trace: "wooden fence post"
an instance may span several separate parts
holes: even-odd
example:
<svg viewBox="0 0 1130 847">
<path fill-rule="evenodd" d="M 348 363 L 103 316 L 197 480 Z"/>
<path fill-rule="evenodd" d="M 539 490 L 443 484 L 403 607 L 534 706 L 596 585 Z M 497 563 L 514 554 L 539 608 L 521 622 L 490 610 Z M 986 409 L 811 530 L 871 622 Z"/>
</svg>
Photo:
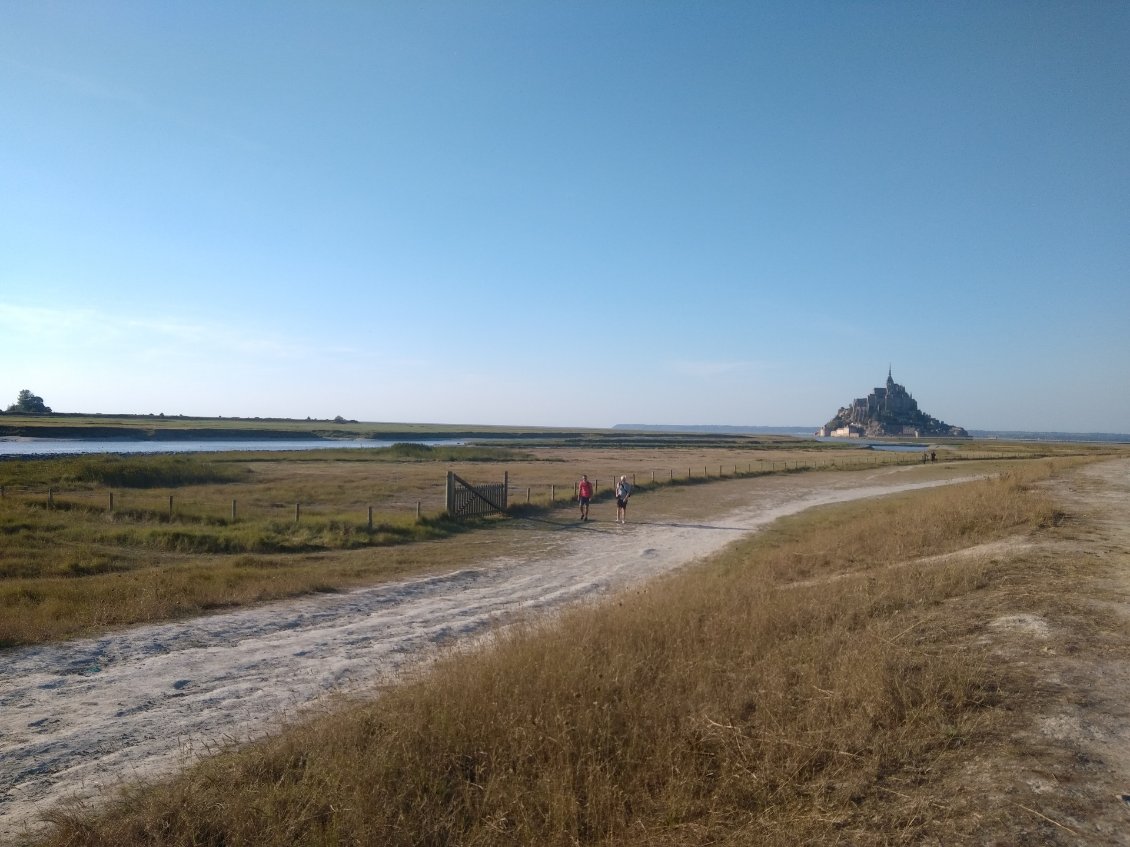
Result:
<svg viewBox="0 0 1130 847">
<path fill-rule="evenodd" d="M 416 506 L 416 521 L 419 522 L 421 518 L 421 501 L 417 501 Z"/>
<path fill-rule="evenodd" d="M 53 508 L 54 504 L 53 503 L 53 489 L 49 487 L 48 492 L 48 497 L 47 502 L 48 508 Z"/>
<path fill-rule="evenodd" d="M 296 524 L 299 523 L 300 517 L 300 504 L 296 502 L 295 507 L 295 517 L 294 519 Z"/>
<path fill-rule="evenodd" d="M 173 517 L 174 512 L 173 501 L 173 495 L 169 495 L 168 501 L 168 505 L 169 513 L 170 518 Z"/>
<path fill-rule="evenodd" d="M 114 511 L 114 494 L 111 490 L 108 495 L 108 512 L 113 513 Z"/>
<path fill-rule="evenodd" d="M 555 501 L 555 488 L 554 484 L 550 484 L 550 502 L 552 505 Z"/>
<path fill-rule="evenodd" d="M 371 531 L 373 526 L 373 508 L 370 504 L 368 507 L 368 530 Z"/>
<path fill-rule="evenodd" d="M 231 505 L 231 520 L 234 522 L 237 518 L 237 501 L 233 498 Z"/>
</svg>

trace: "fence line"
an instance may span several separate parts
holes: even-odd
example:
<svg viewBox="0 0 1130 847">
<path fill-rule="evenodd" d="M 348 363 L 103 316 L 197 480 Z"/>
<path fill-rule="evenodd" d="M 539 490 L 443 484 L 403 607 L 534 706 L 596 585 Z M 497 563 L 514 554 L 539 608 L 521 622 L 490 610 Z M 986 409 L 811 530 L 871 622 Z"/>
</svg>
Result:
<svg viewBox="0 0 1130 847">
<path fill-rule="evenodd" d="M 161 494 L 160 508 L 142 505 L 147 497 L 135 489 L 108 491 L 104 488 L 63 490 L 56 486 L 11 486 L 0 486 L 0 497 L 10 504 L 14 502 L 51 509 L 81 509 L 91 512 L 103 511 L 115 520 L 128 520 L 132 515 L 186 522 L 228 520 L 234 522 L 257 520 L 286 520 L 288 506 L 275 506 L 265 515 L 263 509 L 252 509 L 233 498 L 230 502 L 230 514 L 225 506 L 209 508 L 208 504 Z M 684 477 L 672 468 L 654 468 L 626 473 L 635 489 L 641 492 L 653 487 L 822 469 L 853 470 L 892 465 L 914 465 L 924 462 L 920 453 L 908 451 L 887 456 L 841 456 L 782 459 L 762 459 L 728 465 L 703 466 L 700 474 L 689 467 Z M 512 512 L 517 501 L 529 507 L 564 505 L 576 500 L 577 482 L 561 491 L 559 482 L 512 481 L 506 473 L 501 484 L 490 485 L 505 511 Z M 322 519 L 317 502 L 293 503 L 292 523 L 297 524 Z M 594 489 L 593 500 L 610 498 L 620 473 L 610 473 L 604 477 L 590 476 Z M 942 461 L 984 461 L 1019 458 L 1010 454 L 946 457 Z M 444 484 L 439 484 L 434 515 L 452 514 Z M 360 506 L 359 524 L 374 530 L 374 506 Z M 423 500 L 413 499 L 403 508 L 418 521 L 424 519 Z M 463 506 L 461 514 L 484 514 L 500 510 Z M 344 519 L 348 511 L 332 506 L 334 510 L 333 520 Z M 511 491 L 519 496 L 511 499 Z M 104 507 L 96 505 L 100 498 Z"/>
</svg>

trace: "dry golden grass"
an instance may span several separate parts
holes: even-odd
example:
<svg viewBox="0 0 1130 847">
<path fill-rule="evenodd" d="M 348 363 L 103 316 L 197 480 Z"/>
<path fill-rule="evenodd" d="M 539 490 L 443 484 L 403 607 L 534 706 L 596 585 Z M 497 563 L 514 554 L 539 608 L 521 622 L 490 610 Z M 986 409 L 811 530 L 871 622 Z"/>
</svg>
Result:
<svg viewBox="0 0 1130 847">
<path fill-rule="evenodd" d="M 82 459 L 0 464 L 6 486 L 0 509 L 0 647 L 45 642 L 131 624 L 183 618 L 214 610 L 365 584 L 460 564 L 468 554 L 465 543 L 443 545 L 442 539 L 463 539 L 470 527 L 443 517 L 445 473 L 450 469 L 472 482 L 496 482 L 509 475 L 514 513 L 561 509 L 572 503 L 573 485 L 583 472 L 598 482 L 598 499 L 607 498 L 613 476 L 630 475 L 642 493 L 710 481 L 742 474 L 795 472 L 798 467 L 853 469 L 908 461 L 905 455 L 854 450 L 782 448 L 751 439 L 748 447 L 633 448 L 620 451 L 573 448 L 532 448 L 521 452 L 472 450 L 470 459 L 457 453 L 434 460 L 386 459 L 380 450 L 315 453 L 223 455 L 201 459 L 159 457 L 101 460 L 118 477 L 188 476 L 190 482 L 139 487 L 110 486 L 85 480 Z M 497 545 L 517 543 L 514 538 L 494 533 Z M 220 482 L 195 482 L 213 473 Z M 373 527 L 368 526 L 368 508 L 373 507 Z"/>
<path fill-rule="evenodd" d="M 43 847 L 166 845 L 438 845 L 911 844 L 961 841 L 970 835 L 971 820 L 954 813 L 939 788 L 950 788 L 965 750 L 998 740 L 1011 724 L 1012 682 L 969 637 L 979 606 L 1031 579 L 1044 578 L 1006 560 L 923 557 L 1031 531 L 1056 520 L 1051 504 L 1032 484 L 1052 468 L 1046 463 L 1020 467 L 1007 477 L 868 503 L 817 509 L 732 547 L 724 555 L 601 605 L 500 633 L 490 649 L 454 654 L 407 683 L 328 715 L 283 729 L 266 741 L 208 759 L 174 780 L 136 790 L 98 815 L 58 814 Z"/>
</svg>

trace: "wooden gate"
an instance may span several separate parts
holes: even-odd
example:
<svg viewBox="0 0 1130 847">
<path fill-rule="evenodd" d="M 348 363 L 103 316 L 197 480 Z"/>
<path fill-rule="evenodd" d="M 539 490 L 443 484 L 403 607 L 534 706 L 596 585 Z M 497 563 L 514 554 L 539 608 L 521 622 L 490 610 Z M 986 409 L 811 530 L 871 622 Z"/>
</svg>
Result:
<svg viewBox="0 0 1130 847">
<path fill-rule="evenodd" d="M 504 474 L 503 483 L 472 485 L 449 470 L 447 475 L 446 492 L 446 507 L 448 515 L 455 518 L 473 517 L 505 512 L 507 508 L 508 472 Z"/>
</svg>

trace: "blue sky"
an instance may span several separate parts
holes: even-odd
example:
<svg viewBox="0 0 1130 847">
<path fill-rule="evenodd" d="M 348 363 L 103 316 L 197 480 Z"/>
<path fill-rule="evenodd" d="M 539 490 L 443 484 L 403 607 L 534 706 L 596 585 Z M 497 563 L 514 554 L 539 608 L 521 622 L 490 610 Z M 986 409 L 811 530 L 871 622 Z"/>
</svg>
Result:
<svg viewBox="0 0 1130 847">
<path fill-rule="evenodd" d="M 0 406 L 28 387 L 57 411 L 350 418 L 379 421 L 603 427 L 623 423 L 817 426 L 893 373 L 928 413 L 965 428 L 1130 432 L 1130 4 L 1122 2 L 428 2 L 0 2 Z"/>
</svg>

